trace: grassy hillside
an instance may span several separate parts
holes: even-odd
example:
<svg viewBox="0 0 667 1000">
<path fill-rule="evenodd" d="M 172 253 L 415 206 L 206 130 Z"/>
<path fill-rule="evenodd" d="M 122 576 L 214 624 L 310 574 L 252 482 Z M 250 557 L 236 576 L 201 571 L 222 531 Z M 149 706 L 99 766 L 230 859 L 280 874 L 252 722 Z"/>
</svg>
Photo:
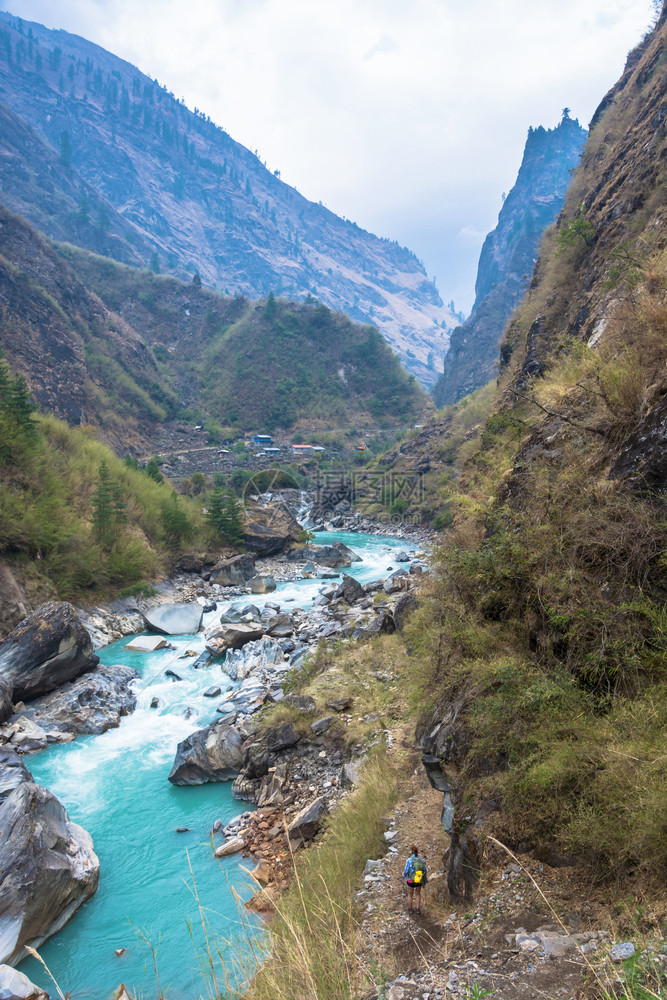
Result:
<svg viewBox="0 0 667 1000">
<path fill-rule="evenodd" d="M 3 302 L 0 346 L 14 370 L 24 376 L 40 408 L 72 424 L 90 423 L 102 428 L 106 438 L 120 450 L 141 439 L 151 427 L 175 414 L 178 405 L 152 354 L 135 330 L 107 309 L 86 286 L 74 268 L 68 266 L 49 243 L 19 217 L 0 207 L 0 292 Z"/>
<path fill-rule="evenodd" d="M 167 569 L 174 558 L 197 537 L 215 545 L 203 523 L 200 504 L 174 494 L 170 487 L 120 460 L 85 428 L 73 429 L 52 417 L 36 418 L 23 378 L 11 374 L 5 361 L 0 358 L 0 556 L 38 599 L 53 595 L 63 599 L 109 595 L 146 580 Z"/>
<path fill-rule="evenodd" d="M 435 756 L 451 779 L 456 809 L 448 874 L 452 891 L 469 890 L 490 846 L 484 836 L 490 832 L 515 849 L 584 858 L 595 878 L 639 878 L 655 888 L 667 873 L 667 762 L 664 751 L 667 716 L 667 458 L 667 241 L 665 223 L 664 47 L 667 30 L 664 13 L 654 32 L 630 55 L 624 77 L 602 104 L 561 218 L 545 239 L 529 294 L 515 315 L 503 351 L 502 381 L 457 404 L 393 455 L 393 469 L 409 469 L 426 462 L 439 479 L 441 524 L 452 523 L 442 542 L 439 579 L 433 583 L 411 635 L 413 670 L 426 707 L 419 730 L 425 751 Z"/>
<path fill-rule="evenodd" d="M 212 418 L 220 424 L 240 430 L 285 428 L 296 425 L 315 427 L 394 426 L 412 422 L 432 406 L 415 379 L 403 370 L 398 360 L 374 328 L 360 325 L 314 301 L 297 304 L 269 296 L 262 304 L 219 295 L 194 284 L 134 269 L 65 245 L 59 251 L 92 290 L 142 337 L 157 359 L 161 377 L 172 387 L 182 408 L 198 419 Z"/>
</svg>

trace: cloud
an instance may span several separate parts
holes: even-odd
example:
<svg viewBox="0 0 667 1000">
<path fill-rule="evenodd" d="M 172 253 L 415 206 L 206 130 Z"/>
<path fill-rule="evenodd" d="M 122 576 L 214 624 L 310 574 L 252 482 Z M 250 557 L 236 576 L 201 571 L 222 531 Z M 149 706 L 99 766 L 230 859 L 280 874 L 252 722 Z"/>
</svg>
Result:
<svg viewBox="0 0 667 1000">
<path fill-rule="evenodd" d="M 333 5 L 306 0 L 142 0 L 13 0 L 13 14 L 78 33 L 117 53 L 206 113 L 310 198 L 378 233 L 410 246 L 437 277 L 442 295 L 449 299 L 449 289 L 466 287 L 471 298 L 480 236 L 495 226 L 503 191 L 509 191 L 518 171 L 528 125 L 555 126 L 565 105 L 584 123 L 621 72 L 626 55 L 651 20 L 652 0 L 505 0 L 501 3 L 472 0 L 339 0 Z"/>
</svg>

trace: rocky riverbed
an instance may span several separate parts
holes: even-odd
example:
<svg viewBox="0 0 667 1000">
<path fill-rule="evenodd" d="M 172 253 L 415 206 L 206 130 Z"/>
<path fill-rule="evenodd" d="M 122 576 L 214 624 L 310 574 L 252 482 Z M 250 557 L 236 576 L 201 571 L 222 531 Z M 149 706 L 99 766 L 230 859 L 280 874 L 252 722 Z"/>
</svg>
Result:
<svg viewBox="0 0 667 1000">
<path fill-rule="evenodd" d="M 263 557 L 251 554 L 193 566 L 158 585 L 152 597 L 119 600 L 109 607 L 77 608 L 55 602 L 38 609 L 0 645 L 0 744 L 1 750 L 0 799 L 9 819 L 0 829 L 26 832 L 0 845 L 0 871 L 5 871 L 2 851 L 10 851 L 14 882 L 0 881 L 5 906 L 0 911 L 0 961 L 17 962 L 27 946 L 43 940 L 60 928 L 97 887 L 98 863 L 88 834 L 71 822 L 57 798 L 33 782 L 24 755 L 87 734 L 102 733 L 135 709 L 134 670 L 122 665 L 101 664 L 94 650 L 126 636 L 152 628 L 155 642 L 169 645 L 169 622 L 171 614 L 203 618 L 205 650 L 183 653 L 192 668 L 203 672 L 220 663 L 230 683 L 212 684 L 206 692 L 215 720 L 180 742 L 169 780 L 179 785 L 232 779 L 234 795 L 258 807 L 213 830 L 213 847 L 217 857 L 239 850 L 253 859 L 255 876 L 264 889 L 252 904 L 259 909 L 270 907 L 270 895 L 285 885 L 294 851 L 312 841 L 325 818 L 358 775 L 359 752 L 349 749 L 341 735 L 353 709 L 350 698 L 319 705 L 289 694 L 290 680 L 321 642 L 354 641 L 400 629 L 415 600 L 415 586 L 426 567 L 427 551 L 410 545 L 386 553 L 384 576 L 362 583 L 347 572 L 357 564 L 355 552 L 339 541 L 324 546 L 294 545 L 287 555 Z M 27 879 L 42 885 L 40 872 L 50 870 L 39 838 L 27 818 L 42 812 L 55 827 L 49 843 L 62 844 L 63 860 L 57 885 L 44 884 L 44 905 L 34 909 L 34 893 L 28 902 Z M 265 705 L 283 702 L 293 719 L 269 727 L 258 713 Z M 314 587 L 315 600 L 301 608 L 289 587 Z M 13 927 L 25 928 L 9 941 Z M 177 670 L 170 670 L 174 684 L 180 679 Z"/>
</svg>

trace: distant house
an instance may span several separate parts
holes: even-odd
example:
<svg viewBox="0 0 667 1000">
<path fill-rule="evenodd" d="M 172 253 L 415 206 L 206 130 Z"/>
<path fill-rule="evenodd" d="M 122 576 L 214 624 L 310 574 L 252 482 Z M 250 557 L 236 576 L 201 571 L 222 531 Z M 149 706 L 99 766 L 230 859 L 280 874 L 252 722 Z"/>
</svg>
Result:
<svg viewBox="0 0 667 1000">
<path fill-rule="evenodd" d="M 313 445 L 303 444 L 292 444 L 292 449 L 293 453 L 297 455 L 302 454 L 309 454 L 313 449 Z"/>
<path fill-rule="evenodd" d="M 326 449 L 322 446 L 313 445 L 312 448 L 312 452 L 324 453 Z"/>
<path fill-rule="evenodd" d="M 265 447 L 262 454 L 269 455 L 279 454 L 280 450 L 280 447 Z"/>
<path fill-rule="evenodd" d="M 269 435 L 262 435 L 258 434 L 254 436 L 253 443 L 255 446 L 259 446 L 264 447 L 273 445 L 273 438 Z"/>
<path fill-rule="evenodd" d="M 366 449 L 366 445 L 362 443 L 362 444 L 357 445 L 356 448 L 357 451 L 365 451 Z"/>
<path fill-rule="evenodd" d="M 218 450 L 217 455 L 220 457 L 230 454 L 230 450 L 223 448 Z"/>
</svg>

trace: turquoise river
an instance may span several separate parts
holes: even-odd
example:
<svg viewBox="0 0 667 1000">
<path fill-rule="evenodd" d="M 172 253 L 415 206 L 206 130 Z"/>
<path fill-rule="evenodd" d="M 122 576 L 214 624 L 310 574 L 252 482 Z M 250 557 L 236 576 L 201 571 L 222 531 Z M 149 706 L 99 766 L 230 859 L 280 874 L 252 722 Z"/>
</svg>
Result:
<svg viewBox="0 0 667 1000">
<path fill-rule="evenodd" d="M 167 780 L 178 742 L 215 718 L 216 699 L 203 698 L 203 692 L 215 682 L 225 690 L 233 685 L 216 661 L 209 669 L 192 669 L 192 659 L 179 659 L 187 649 L 204 649 L 202 633 L 169 638 L 175 648 L 142 654 L 125 649 L 128 637 L 98 651 L 104 663 L 123 663 L 138 669 L 137 709 L 115 729 L 57 746 L 26 759 L 35 780 L 57 794 L 73 820 L 91 833 L 101 866 L 98 892 L 59 933 L 41 946 L 40 953 L 63 992 L 74 1000 L 108 1000 L 121 981 L 135 997 L 153 1000 L 158 996 L 155 968 L 167 1000 L 196 1000 L 215 995 L 210 976 L 199 967 L 204 948 L 201 912 L 233 984 L 253 969 L 246 936 L 261 934 L 261 926 L 236 902 L 250 897 L 254 889 L 246 870 L 250 860 L 237 856 L 216 861 L 211 850 L 211 827 L 217 818 L 225 824 L 249 806 L 233 799 L 230 783 L 214 783 L 196 787 L 173 787 Z M 364 582 L 388 575 L 392 550 L 407 547 L 403 541 L 380 536 L 339 532 L 317 534 L 318 545 L 342 540 L 363 558 L 347 572 Z M 243 597 L 218 605 L 218 611 L 205 616 L 205 626 L 232 604 L 279 602 L 283 608 L 309 607 L 324 583 L 319 579 L 280 584 L 269 597 Z M 52 981 L 35 959 L 26 959 L 20 968 L 38 985 L 56 997 Z M 216 975 L 223 996 L 225 992 L 225 975 L 216 956 Z M 170 667 L 183 678 L 179 683 L 164 676 Z M 154 696 L 159 699 L 159 709 L 149 708 Z M 200 912 L 195 897 L 195 883 L 201 906 Z"/>
</svg>

